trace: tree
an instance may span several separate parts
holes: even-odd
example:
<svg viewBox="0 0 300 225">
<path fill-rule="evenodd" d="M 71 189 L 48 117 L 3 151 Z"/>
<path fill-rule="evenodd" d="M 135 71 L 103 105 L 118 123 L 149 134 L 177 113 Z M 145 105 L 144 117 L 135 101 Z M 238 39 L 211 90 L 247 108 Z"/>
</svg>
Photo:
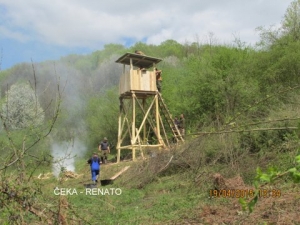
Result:
<svg viewBox="0 0 300 225">
<path fill-rule="evenodd" d="M 258 27 L 257 29 L 260 33 L 261 41 L 257 44 L 264 49 L 270 49 L 268 48 L 280 45 L 278 46 L 281 48 L 291 42 L 298 41 L 300 40 L 300 0 L 295 0 L 287 9 L 280 27 L 279 28 L 275 28 L 271 26 L 270 28 Z"/>
<path fill-rule="evenodd" d="M 1 114 L 4 119 L 7 126 L 11 129 L 19 129 L 28 128 L 32 126 L 36 127 L 42 124 L 45 116 L 44 112 L 39 103 L 36 96 L 35 91 L 31 88 L 29 84 L 23 84 L 13 84 L 10 88 L 6 93 L 5 101 L 3 105 L 2 104 L 2 109 Z"/>
<path fill-rule="evenodd" d="M 161 55 L 164 57 L 169 56 L 173 56 L 171 55 L 181 58 L 184 54 L 184 46 L 180 44 L 174 40 L 166 40 L 160 44 L 159 48 L 161 51 Z"/>
<path fill-rule="evenodd" d="M 284 34 L 286 34 L 290 35 L 293 39 L 294 40 L 299 40 L 300 38 L 300 0 L 295 0 L 295 1 L 291 3 L 291 4 L 288 8 L 284 16 L 284 19 L 282 23 L 282 26 Z"/>
<path fill-rule="evenodd" d="M 7 91 L 5 100 L 0 118 L 4 129 L 0 134 L 0 148 L 1 152 L 0 167 L 0 224 L 67 224 L 70 220 L 78 222 L 84 220 L 83 218 L 75 219 L 77 213 L 70 215 L 67 214 L 68 202 L 66 198 L 53 196 L 51 198 L 41 191 L 47 184 L 39 181 L 34 178 L 34 174 L 37 169 L 44 165 L 50 166 L 52 160 L 48 154 L 43 154 L 43 149 L 47 147 L 47 138 L 53 129 L 59 115 L 61 103 L 61 94 L 59 82 L 56 83 L 57 91 L 54 96 L 53 100 L 55 105 L 52 118 L 43 124 L 44 116 L 44 112 L 40 106 L 37 99 L 37 82 L 33 66 L 34 78 L 34 85 L 32 89 L 28 84 L 15 84 Z M 32 150 L 36 147 L 40 148 L 37 154 L 33 154 Z M 34 127 L 41 125 L 38 129 Z"/>
<path fill-rule="evenodd" d="M 298 51 L 300 44 L 300 0 L 294 0 L 287 9 L 281 24 L 281 27 L 277 29 L 271 29 L 259 28 L 261 37 L 261 41 L 260 43 L 263 48 L 258 54 L 254 61 L 256 61 L 254 69 L 256 72 L 260 83 L 261 88 L 264 92 L 271 91 L 276 91 L 281 88 L 286 86 L 291 87 L 298 85 L 300 81 L 299 76 L 300 67 L 298 62 L 300 57 Z"/>
</svg>

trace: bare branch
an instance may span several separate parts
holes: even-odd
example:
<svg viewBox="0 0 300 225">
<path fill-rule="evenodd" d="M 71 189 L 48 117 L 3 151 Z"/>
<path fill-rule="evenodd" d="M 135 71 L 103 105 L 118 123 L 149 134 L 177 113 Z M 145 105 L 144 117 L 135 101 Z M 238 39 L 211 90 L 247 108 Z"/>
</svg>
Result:
<svg viewBox="0 0 300 225">
<path fill-rule="evenodd" d="M 205 135 L 216 134 L 233 133 L 251 132 L 255 131 L 259 131 L 276 130 L 296 130 L 299 128 L 297 127 L 279 127 L 275 128 L 260 128 L 244 130 L 227 130 L 212 132 L 200 132 L 190 134 L 192 135 Z"/>
<path fill-rule="evenodd" d="M 240 112 L 233 118 L 224 125 L 227 126 L 231 123 L 233 122 L 244 113 L 248 111 L 254 107 L 260 105 L 260 104 L 265 102 L 274 97 L 282 94 L 293 90 L 298 89 L 300 88 L 300 85 L 297 85 L 293 87 L 290 87 L 286 89 L 279 91 L 276 93 L 272 95 L 265 97 L 267 98 L 262 99 L 259 101 L 255 102 L 255 104 L 251 105 L 242 112 Z"/>
</svg>

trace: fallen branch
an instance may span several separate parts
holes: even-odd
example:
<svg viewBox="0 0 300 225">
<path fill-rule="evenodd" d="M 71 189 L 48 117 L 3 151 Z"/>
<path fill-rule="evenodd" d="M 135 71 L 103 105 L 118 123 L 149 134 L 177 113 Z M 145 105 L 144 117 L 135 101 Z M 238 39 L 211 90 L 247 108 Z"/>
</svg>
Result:
<svg viewBox="0 0 300 225">
<path fill-rule="evenodd" d="M 159 173 L 166 169 L 171 162 L 174 156 L 172 155 L 170 159 L 166 165 L 161 169 L 157 172 Z"/>
<path fill-rule="evenodd" d="M 215 134 L 232 133 L 239 133 L 246 132 L 259 131 L 276 130 L 296 130 L 300 128 L 296 127 L 279 127 L 277 128 L 261 128 L 246 130 L 227 130 L 223 131 L 207 132 L 200 132 L 190 134 L 192 135 L 198 135 Z"/>
<path fill-rule="evenodd" d="M 300 88 L 300 85 L 297 85 L 293 87 L 289 87 L 285 89 L 281 90 L 280 90 L 277 92 L 271 95 L 269 95 L 265 98 L 255 102 L 253 105 L 251 105 L 247 108 L 241 112 L 240 112 L 233 118 L 229 121 L 228 121 L 226 125 L 228 125 L 233 122 L 239 117 L 242 115 L 244 115 L 244 113 L 248 111 L 252 108 L 261 104 L 262 103 L 263 103 L 276 96 L 280 95 L 284 93 L 289 92 L 296 89 Z"/>
</svg>

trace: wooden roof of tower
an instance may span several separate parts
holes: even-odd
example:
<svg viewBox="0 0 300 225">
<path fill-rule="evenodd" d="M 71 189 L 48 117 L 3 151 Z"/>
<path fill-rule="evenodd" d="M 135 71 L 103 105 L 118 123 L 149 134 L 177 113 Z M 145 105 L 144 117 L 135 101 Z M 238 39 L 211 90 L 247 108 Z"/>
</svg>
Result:
<svg viewBox="0 0 300 225">
<path fill-rule="evenodd" d="M 153 64 L 156 64 L 163 60 L 162 59 L 149 56 L 132 53 L 126 53 L 123 55 L 115 62 L 127 65 L 130 65 L 130 59 L 132 59 L 132 65 L 140 68 L 144 68 L 147 69 L 153 66 Z"/>
</svg>

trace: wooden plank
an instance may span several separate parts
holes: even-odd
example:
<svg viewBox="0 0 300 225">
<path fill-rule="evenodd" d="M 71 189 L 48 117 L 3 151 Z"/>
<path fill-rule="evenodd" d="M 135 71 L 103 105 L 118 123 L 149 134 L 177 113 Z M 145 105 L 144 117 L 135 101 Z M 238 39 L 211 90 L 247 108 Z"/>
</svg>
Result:
<svg viewBox="0 0 300 225">
<path fill-rule="evenodd" d="M 119 90 L 119 94 L 121 95 L 127 92 L 134 91 L 147 92 L 151 91 L 156 92 L 156 83 L 155 72 L 151 71 L 131 70 L 132 71 L 121 75 L 120 79 Z"/>
<path fill-rule="evenodd" d="M 140 145 L 137 144 L 133 145 L 121 146 L 120 149 L 132 149 L 134 147 L 141 147 L 139 146 L 144 147 L 150 148 L 154 147 L 153 148 L 161 147 L 165 146 L 162 144 L 158 144 L 154 145 L 146 144 Z"/>
<path fill-rule="evenodd" d="M 118 177 L 123 173 L 129 169 L 130 167 L 131 166 L 127 166 L 125 167 L 120 171 L 112 177 L 109 179 L 114 180 Z"/>
</svg>

